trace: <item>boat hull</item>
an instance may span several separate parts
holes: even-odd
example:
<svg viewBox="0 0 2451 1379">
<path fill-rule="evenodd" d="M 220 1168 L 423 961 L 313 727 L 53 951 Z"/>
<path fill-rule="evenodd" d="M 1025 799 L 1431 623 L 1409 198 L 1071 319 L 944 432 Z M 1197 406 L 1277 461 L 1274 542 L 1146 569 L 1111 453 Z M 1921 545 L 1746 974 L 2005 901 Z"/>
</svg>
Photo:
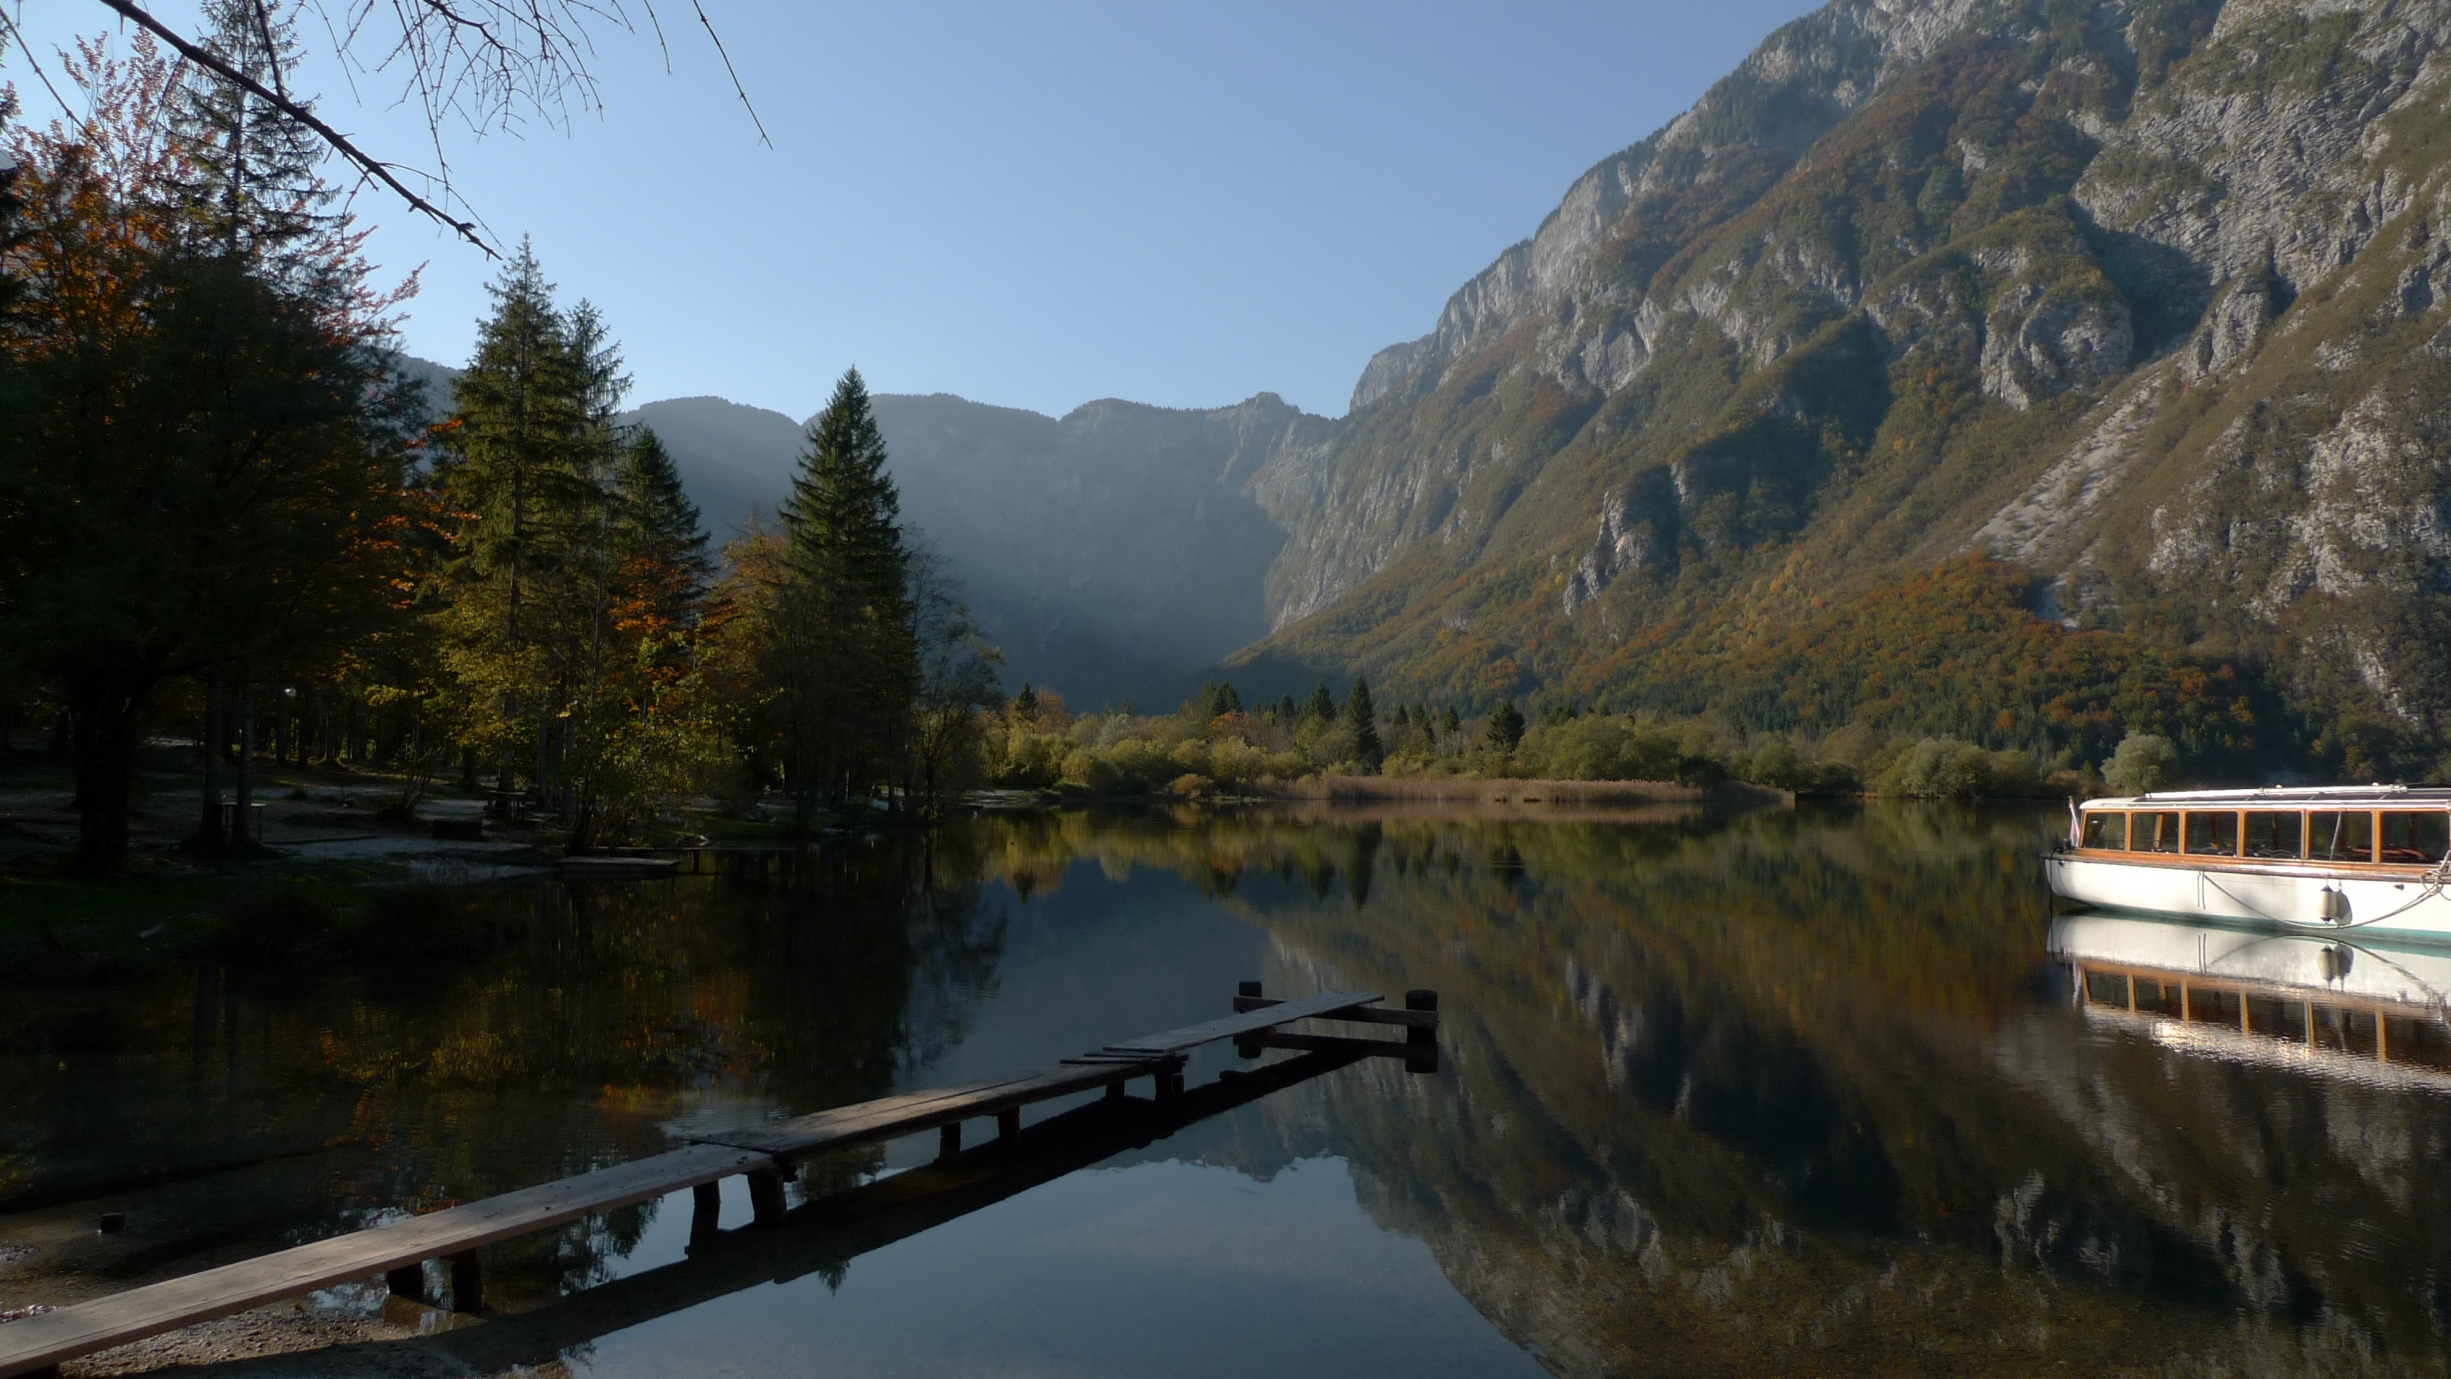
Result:
<svg viewBox="0 0 2451 1379">
<path fill-rule="evenodd" d="M 2052 893 L 2064 899 L 2106 909 L 2273 926 L 2290 930 L 2355 933 L 2451 942 L 2451 894 L 2418 878 L 2380 876 L 2340 876 L 2309 868 L 2200 868 L 2166 864 L 2148 865 L 2059 854 L 2045 858 L 2046 874 Z M 2340 921 L 2327 919 L 2326 890 L 2340 895 L 2330 906 Z"/>
</svg>

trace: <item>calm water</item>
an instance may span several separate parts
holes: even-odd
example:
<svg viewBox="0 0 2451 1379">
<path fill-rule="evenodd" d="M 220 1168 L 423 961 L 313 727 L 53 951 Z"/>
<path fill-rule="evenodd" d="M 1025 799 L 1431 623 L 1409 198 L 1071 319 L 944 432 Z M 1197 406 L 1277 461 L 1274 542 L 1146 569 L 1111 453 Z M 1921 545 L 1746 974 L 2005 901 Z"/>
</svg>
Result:
<svg viewBox="0 0 2451 1379">
<path fill-rule="evenodd" d="M 2451 1318 L 2451 1077 L 2241 1055 L 2080 1010 L 2044 943 L 2051 919 L 2033 859 L 2055 815 L 1891 807 L 1710 817 L 1479 819 L 1416 814 L 984 818 L 928 849 L 886 840 L 837 848 L 795 876 L 490 891 L 461 922 L 500 937 L 483 957 L 252 979 L 194 970 L 65 991 L 0 990 L 0 1252 L 49 1249 L 63 1222 L 126 1208 L 123 1270 L 229 1258 L 433 1202 L 468 1199 L 669 1147 L 679 1136 L 1022 1067 L 1223 1012 L 1240 978 L 1271 990 L 1437 988 L 1446 1014 L 1436 1075 L 1377 1059 L 1320 1076 L 921 1231 L 813 1234 L 740 1283 L 584 1318 L 558 1296 L 619 1279 L 641 1291 L 686 1254 L 687 1194 L 489 1253 L 493 1297 L 586 1374 L 1503 1374 L 2442 1373 Z M 809 1166 L 806 1189 L 837 1189 L 927 1161 L 934 1136 Z M 1236 1062 L 1228 1048 L 1193 1065 L 1195 1083 Z"/>
</svg>

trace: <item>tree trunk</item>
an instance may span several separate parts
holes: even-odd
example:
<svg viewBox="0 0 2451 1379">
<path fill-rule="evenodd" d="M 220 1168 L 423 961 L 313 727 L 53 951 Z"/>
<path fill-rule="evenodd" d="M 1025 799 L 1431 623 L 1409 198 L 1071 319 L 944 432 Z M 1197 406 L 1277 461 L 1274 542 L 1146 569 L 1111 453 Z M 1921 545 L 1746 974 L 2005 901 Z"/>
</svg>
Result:
<svg viewBox="0 0 2451 1379">
<path fill-rule="evenodd" d="M 240 693 L 239 750 L 235 783 L 235 806 L 231 836 L 234 843 L 245 846 L 255 843 L 252 809 L 254 776 L 252 759 L 256 743 L 255 700 L 253 683 L 242 685 Z"/>
<path fill-rule="evenodd" d="M 209 850 L 219 850 L 226 846 L 227 840 L 221 796 L 221 760 L 223 741 L 224 694 L 218 676 L 207 676 L 205 688 L 205 707 L 198 745 L 202 768 L 200 825 L 193 841 L 196 846 Z"/>
<path fill-rule="evenodd" d="M 124 866 L 130 831 L 134 745 L 141 708 L 153 685 L 154 675 L 132 671 L 73 680 L 66 686 L 72 723 L 80 824 L 76 868 L 81 874 L 98 877 L 116 874 Z"/>
</svg>

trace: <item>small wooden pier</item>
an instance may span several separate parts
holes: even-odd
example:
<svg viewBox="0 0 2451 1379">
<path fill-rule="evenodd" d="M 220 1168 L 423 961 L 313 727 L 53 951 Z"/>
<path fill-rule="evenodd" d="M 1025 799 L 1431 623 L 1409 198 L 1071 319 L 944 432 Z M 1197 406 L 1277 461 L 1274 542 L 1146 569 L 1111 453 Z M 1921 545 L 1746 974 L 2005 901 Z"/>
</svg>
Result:
<svg viewBox="0 0 2451 1379">
<path fill-rule="evenodd" d="M 683 1148 L 507 1194 L 377 1226 L 0 1325 L 0 1376 L 49 1373 L 64 1361 L 343 1283 L 384 1276 L 393 1291 L 425 1299 L 425 1262 L 448 1260 L 452 1308 L 469 1313 L 484 1307 L 480 1247 L 689 1188 L 693 1190 L 692 1241 L 709 1243 L 721 1236 L 719 1181 L 735 1174 L 747 1176 L 754 1227 L 780 1226 L 787 1217 L 784 1187 L 800 1157 L 938 1130 L 940 1167 L 964 1162 L 962 1124 L 992 1118 L 997 1138 L 984 1152 L 1018 1157 L 1024 1142 L 1021 1111 L 1032 1104 L 1102 1089 L 1108 1101 L 1123 1101 L 1128 1082 L 1147 1077 L 1159 1116 L 1178 1116 L 1187 1108 L 1184 1069 L 1192 1049 L 1230 1039 L 1245 1058 L 1269 1048 L 1295 1048 L 1340 1065 L 1375 1053 L 1400 1058 L 1416 1071 L 1436 1068 L 1437 999 L 1432 991 L 1409 992 L 1401 1009 L 1383 1006 L 1377 993 L 1337 992 L 1285 1001 L 1265 997 L 1258 983 L 1246 982 L 1229 1017 L 1112 1044 L 1041 1070 L 961 1086 L 910 1093 L 806 1115 L 755 1131 L 700 1137 Z M 1303 1019 L 1404 1026 L 1402 1041 L 1287 1034 L 1278 1027 Z M 1252 1083 L 1253 1095 L 1273 1083 Z"/>
</svg>

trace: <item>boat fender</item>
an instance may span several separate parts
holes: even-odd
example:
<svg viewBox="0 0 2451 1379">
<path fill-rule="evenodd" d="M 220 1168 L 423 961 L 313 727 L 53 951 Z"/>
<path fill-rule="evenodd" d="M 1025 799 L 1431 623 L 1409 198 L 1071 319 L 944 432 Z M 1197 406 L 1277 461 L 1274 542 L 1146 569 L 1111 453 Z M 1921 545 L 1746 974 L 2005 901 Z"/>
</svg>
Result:
<svg viewBox="0 0 2451 1379">
<path fill-rule="evenodd" d="M 2341 980 L 2346 977 L 2354 961 L 2352 951 L 2346 947 L 2337 947 L 2326 945 L 2319 951 L 2319 969 L 2322 979 L 2327 983 Z"/>
<path fill-rule="evenodd" d="M 2344 892 L 2328 886 L 2320 891 L 2319 916 L 2322 920 L 2338 925 L 2347 923 L 2350 917 L 2349 902 Z"/>
</svg>

